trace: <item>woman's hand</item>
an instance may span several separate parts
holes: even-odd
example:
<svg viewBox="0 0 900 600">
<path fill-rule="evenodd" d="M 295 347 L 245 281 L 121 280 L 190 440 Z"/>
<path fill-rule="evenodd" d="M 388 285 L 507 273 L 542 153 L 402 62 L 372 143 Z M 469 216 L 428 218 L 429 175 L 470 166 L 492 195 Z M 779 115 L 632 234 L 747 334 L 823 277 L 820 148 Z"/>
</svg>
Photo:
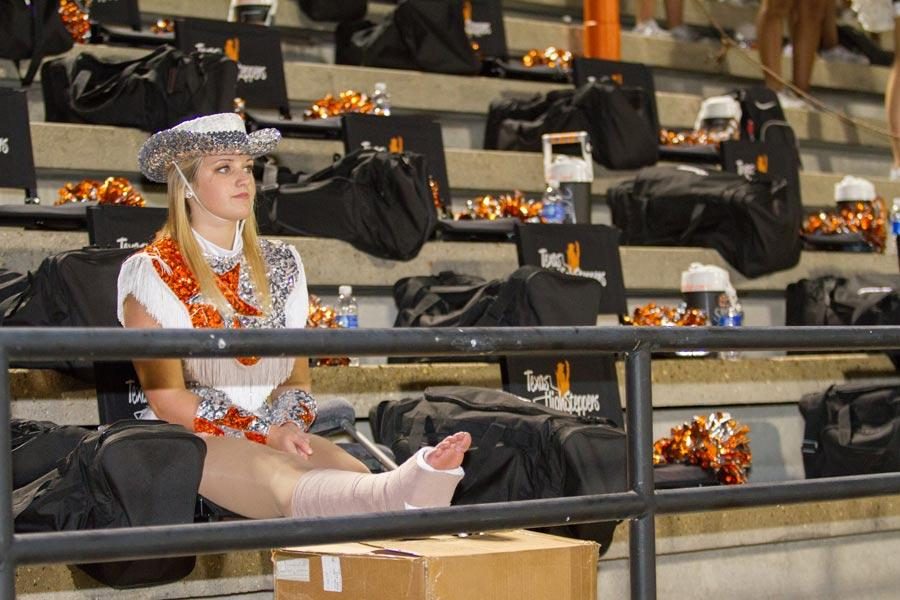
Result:
<svg viewBox="0 0 900 600">
<path fill-rule="evenodd" d="M 297 454 L 304 458 L 311 456 L 313 452 L 310 440 L 310 435 L 302 430 L 298 424 L 294 423 L 285 423 L 278 426 L 272 426 L 269 430 L 268 435 L 267 444 L 275 449 L 293 454 Z"/>
</svg>

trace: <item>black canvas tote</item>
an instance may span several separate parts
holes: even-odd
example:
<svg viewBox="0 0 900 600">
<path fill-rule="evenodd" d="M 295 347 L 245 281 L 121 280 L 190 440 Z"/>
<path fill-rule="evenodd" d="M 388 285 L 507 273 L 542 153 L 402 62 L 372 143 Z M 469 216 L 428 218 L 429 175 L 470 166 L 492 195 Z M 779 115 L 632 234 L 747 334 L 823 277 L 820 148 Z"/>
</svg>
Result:
<svg viewBox="0 0 900 600">
<path fill-rule="evenodd" d="M 451 433 L 467 430 L 473 437 L 472 450 L 466 453 L 463 464 L 465 475 L 454 495 L 453 504 L 469 504 L 563 497 L 626 491 L 625 461 L 626 449 L 624 430 L 603 419 L 578 417 L 525 401 L 518 397 L 498 390 L 460 386 L 428 387 L 422 396 L 380 403 L 370 411 L 370 420 L 375 440 L 390 447 L 399 461 L 404 461 L 422 447 L 435 444 Z M 601 546 L 601 553 L 608 549 L 617 522 L 604 522 L 549 528 L 549 533 L 597 541 Z"/>
<path fill-rule="evenodd" d="M 895 385 L 859 384 L 832 385 L 825 391 L 805 395 L 800 401 L 799 408 L 805 422 L 802 450 L 806 478 L 812 478 L 900 471 L 900 387 Z"/>
<path fill-rule="evenodd" d="M 413 259 L 433 233 L 437 222 L 437 213 L 427 178 L 428 169 L 425 157 L 414 153 L 393 153 L 372 149 L 359 149 L 338 160 L 335 164 L 309 176 L 294 184 L 286 184 L 262 191 L 256 205 L 258 223 L 263 233 L 328 237 L 347 241 L 360 250 L 379 257 L 398 260 Z"/>
<path fill-rule="evenodd" d="M 31 59 L 26 74 L 19 77 L 24 86 L 30 85 L 38 71 L 43 57 L 59 54 L 65 52 L 73 47 L 73 38 L 66 29 L 59 14 L 59 2 L 52 0 L 0 0 L 0 58 L 14 60 L 18 69 L 18 60 Z"/>
<path fill-rule="evenodd" d="M 614 225 L 623 231 L 623 245 L 696 246 L 714 248 L 744 276 L 754 277 L 792 267 L 799 261 L 801 249 L 799 230 L 802 217 L 800 198 L 788 193 L 786 180 L 769 181 L 693 166 L 643 168 L 636 178 L 608 189 L 607 196 Z"/>
<path fill-rule="evenodd" d="M 589 132 L 593 159 L 610 169 L 632 169 L 655 164 L 658 159 L 657 135 L 654 131 L 645 93 L 639 88 L 620 86 L 608 81 L 589 83 L 574 91 L 564 90 L 549 93 L 546 98 L 536 97 L 522 101 L 508 100 L 491 104 L 485 134 L 485 149 L 491 149 L 540 152 L 542 148 L 542 135 L 546 133 L 585 131 Z"/>
<path fill-rule="evenodd" d="M 132 127 L 151 132 L 161 131 L 189 118 L 232 110 L 237 80 L 237 64 L 221 54 L 193 52 L 186 54 L 170 46 L 162 46 L 142 58 L 121 62 L 108 62 L 85 52 L 45 62 L 41 71 L 46 120 L 52 122 L 78 123 Z"/>
<path fill-rule="evenodd" d="M 14 490 L 13 498 L 16 532 L 24 533 L 192 523 L 206 449 L 202 439 L 181 426 L 155 421 L 131 421 L 119 421 L 100 432 L 88 432 L 67 455 L 62 455 L 50 471 L 29 483 Z M 196 562 L 193 556 L 157 559 L 133 560 L 78 565 L 81 569 L 102 583 L 117 588 L 129 588 L 173 582 L 188 575 Z M 37 451 L 46 448 L 48 444 L 38 445 L 33 437 L 23 448 Z M 44 436 L 71 435 L 65 428 L 44 431 Z"/>
<path fill-rule="evenodd" d="M 353 64 L 365 66 L 417 70 L 435 73 L 466 75 L 477 75 L 481 69 L 481 64 L 473 49 L 465 31 L 462 0 L 401 0 L 394 11 L 381 23 L 376 25 L 368 22 L 352 22 L 341 24 L 336 33 L 336 63 L 341 64 Z"/>
</svg>

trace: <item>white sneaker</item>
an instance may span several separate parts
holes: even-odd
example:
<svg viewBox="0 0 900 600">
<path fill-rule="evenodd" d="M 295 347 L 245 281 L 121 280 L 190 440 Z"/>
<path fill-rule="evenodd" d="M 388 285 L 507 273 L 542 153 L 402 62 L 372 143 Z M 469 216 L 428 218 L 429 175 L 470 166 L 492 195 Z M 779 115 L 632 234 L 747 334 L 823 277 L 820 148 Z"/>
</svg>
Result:
<svg viewBox="0 0 900 600">
<path fill-rule="evenodd" d="M 789 89 L 785 89 L 776 93 L 777 95 L 782 109 L 803 109 L 808 108 L 807 104 L 802 99 L 797 96 Z"/>
<path fill-rule="evenodd" d="M 892 182 L 900 181 L 900 167 L 895 166 L 890 169 L 889 178 Z"/>
<path fill-rule="evenodd" d="M 633 29 L 632 32 L 645 37 L 653 37 L 671 39 L 671 34 L 667 31 L 661 28 L 655 20 L 650 19 L 645 21 L 637 23 Z"/>
<path fill-rule="evenodd" d="M 854 64 L 866 65 L 870 64 L 869 59 L 863 55 L 848 49 L 842 45 L 838 44 L 829 49 L 820 51 L 819 56 L 824 60 L 830 62 L 840 62 Z"/>
</svg>

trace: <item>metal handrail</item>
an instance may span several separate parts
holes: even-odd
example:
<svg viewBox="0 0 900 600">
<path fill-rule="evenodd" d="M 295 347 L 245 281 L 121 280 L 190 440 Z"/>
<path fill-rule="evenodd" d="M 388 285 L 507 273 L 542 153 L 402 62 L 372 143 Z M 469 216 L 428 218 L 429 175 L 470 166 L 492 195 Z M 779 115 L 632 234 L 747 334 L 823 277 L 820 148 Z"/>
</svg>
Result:
<svg viewBox="0 0 900 600">
<path fill-rule="evenodd" d="M 551 352 L 619 352 L 625 355 L 628 462 L 628 491 L 611 494 L 476 505 L 384 514 L 322 519 L 290 520 L 290 526 L 282 519 L 51 533 L 13 534 L 11 452 L 4 452 L 0 458 L 0 598 L 14 598 L 16 565 L 50 562 L 92 562 L 268 548 L 275 546 L 371 540 L 392 537 L 629 519 L 631 598 L 647 599 L 656 597 L 655 540 L 655 514 L 661 514 L 860 497 L 900 493 L 900 473 L 720 487 L 654 491 L 652 449 L 651 351 L 704 350 L 876 350 L 900 348 L 900 327 L 692 328 L 551 327 L 547 328 L 479 328 L 324 330 L 141 330 L 62 328 L 33 329 L 7 328 L 0 330 L 0 422 L 10 421 L 9 360 L 97 360 L 194 356 L 213 357 L 294 355 L 298 356 L 355 355 L 426 356 L 533 354 Z M 0 426 L 0 448 L 10 448 L 10 429 Z"/>
</svg>

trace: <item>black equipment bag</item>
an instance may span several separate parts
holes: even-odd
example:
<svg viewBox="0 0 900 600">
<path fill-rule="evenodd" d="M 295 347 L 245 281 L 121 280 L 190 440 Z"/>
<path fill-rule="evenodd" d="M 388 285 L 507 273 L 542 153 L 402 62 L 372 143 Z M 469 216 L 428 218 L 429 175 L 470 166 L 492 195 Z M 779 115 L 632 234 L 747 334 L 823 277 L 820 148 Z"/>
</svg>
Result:
<svg viewBox="0 0 900 600">
<path fill-rule="evenodd" d="M 13 498 L 16 532 L 24 533 L 192 523 L 206 449 L 203 440 L 181 426 L 151 421 L 121 421 L 100 432 L 88 432 L 68 455 L 61 456 L 55 468 L 26 485 L 14 490 Z M 167 583 L 183 578 L 193 569 L 196 558 L 189 556 L 158 559 L 135 560 L 78 565 L 87 573 L 102 583 L 117 588 L 128 588 Z M 32 439 L 24 447 L 34 445 L 36 440 Z M 42 435 L 56 435 L 53 429 Z"/>
<path fill-rule="evenodd" d="M 21 488 L 56 468 L 56 464 L 78 446 L 82 439 L 91 434 L 91 430 L 83 427 L 59 425 L 48 421 L 36 421 L 25 419 L 11 419 L 10 423 L 12 455 L 13 489 Z"/>
<path fill-rule="evenodd" d="M 21 300 L 22 296 L 28 289 L 30 282 L 28 274 L 22 274 L 0 267 L 0 326 L 4 323 L 7 313 L 13 312 Z"/>
<path fill-rule="evenodd" d="M 463 75 L 477 75 L 481 69 L 481 63 L 476 55 L 466 34 L 463 13 L 463 0 L 400 0 L 396 8 L 381 24 L 375 25 L 366 21 L 342 23 L 336 31 L 336 63 L 376 67 L 418 70 L 427 72 Z"/>
<path fill-rule="evenodd" d="M 394 283 L 393 294 L 398 311 L 395 327 L 419 326 L 440 327 L 495 326 L 562 326 L 577 323 L 595 323 L 599 299 L 603 292 L 602 285 L 595 280 L 528 265 L 519 268 L 504 280 L 485 281 L 481 278 L 447 272 L 432 276 L 403 278 Z"/>
<path fill-rule="evenodd" d="M 392 153 L 371 149 L 359 149 L 347 155 L 331 166 L 302 179 L 300 183 L 282 185 L 262 192 L 256 204 L 256 212 L 260 230 L 268 234 L 309 235 L 340 239 L 348 242 L 358 249 L 378 257 L 397 260 L 409 260 L 415 257 L 434 231 L 437 221 L 437 213 L 427 179 L 427 162 L 424 156 L 413 153 Z"/>
<path fill-rule="evenodd" d="M 55 231 L 84 230 L 87 224 L 87 206 L 96 204 L 92 202 L 77 202 L 58 206 L 31 204 L 16 204 L 0 205 L 0 225 L 7 227 L 21 227 L 25 229 L 51 230 Z"/>
<path fill-rule="evenodd" d="M 623 231 L 622 244 L 627 245 L 694 246 L 714 248 L 735 268 L 746 277 L 754 277 L 795 266 L 799 260 L 801 248 L 799 232 L 802 216 L 802 209 L 799 198 L 789 192 L 785 180 L 767 181 L 699 167 L 685 165 L 677 167 L 652 167 L 641 170 L 636 179 L 610 188 L 607 193 L 607 200 L 611 209 L 613 224 Z"/>
<path fill-rule="evenodd" d="M 659 154 L 657 136 L 654 131 L 645 92 L 641 88 L 621 86 L 609 81 L 589 83 L 577 89 L 552 92 L 545 98 L 537 97 L 525 100 L 507 100 L 491 103 L 485 133 L 485 149 L 528 151 L 542 151 L 542 134 L 583 130 L 589 132 L 594 160 L 610 169 L 631 169 L 656 164 Z"/>
<path fill-rule="evenodd" d="M 809 478 L 892 472 L 900 470 L 900 387 L 895 385 L 846 384 L 830 386 L 826 391 L 804 395 L 798 405 L 805 422 L 802 450 L 805 474 Z"/>
<path fill-rule="evenodd" d="M 46 121 L 135 127 L 153 133 L 170 127 L 189 118 L 232 110 L 237 80 L 238 64 L 221 54 L 194 52 L 186 54 L 170 46 L 161 46 L 148 55 L 131 61 L 107 62 L 85 52 L 45 62 L 41 70 Z"/>
<path fill-rule="evenodd" d="M 367 10 L 367 0 L 297 0 L 302 11 L 311 19 L 317 21 L 342 22 L 359 20 L 365 17 Z"/>
<path fill-rule="evenodd" d="M 18 61 L 30 58 L 30 63 L 25 75 L 20 77 L 23 87 L 31 84 L 40 66 L 43 57 L 62 53 L 72 48 L 74 41 L 62 21 L 59 11 L 59 2 L 54 0 L 0 0 L 0 58 L 10 59 L 14 61 L 18 70 Z"/>
<path fill-rule="evenodd" d="M 452 386 L 427 388 L 422 397 L 382 402 L 372 409 L 369 416 L 375 441 L 390 447 L 399 461 L 404 461 L 422 447 L 435 444 L 448 435 L 460 431 L 468 431 L 473 437 L 472 451 L 467 452 L 463 464 L 466 473 L 453 498 L 454 504 L 472 504 L 619 492 L 626 491 L 626 447 L 624 431 L 600 419 L 581 418 L 525 401 L 516 396 L 492 389 Z M 547 532 L 597 541 L 601 546 L 601 553 L 608 549 L 616 523 L 604 522 L 550 528 Z"/>
<path fill-rule="evenodd" d="M 10 308 L 2 324 L 6 326 L 27 327 L 118 327 L 116 302 L 118 273 L 124 260 L 136 249 L 107 249 L 86 248 L 63 252 L 45 259 L 31 277 L 29 288 L 25 290 L 15 306 Z M 27 366 L 59 369 L 84 380 L 91 381 L 93 377 L 93 363 L 77 360 L 62 362 L 28 362 Z"/>
<path fill-rule="evenodd" d="M 739 102 L 741 110 L 741 139 L 752 141 L 764 141 L 791 149 L 798 169 L 802 168 L 802 162 L 800 158 L 798 142 L 792 128 L 786 119 L 777 94 L 769 88 L 762 86 L 757 86 L 749 88 L 742 88 L 734 91 L 730 94 Z"/>
<path fill-rule="evenodd" d="M 857 326 L 900 325 L 900 275 L 869 273 L 863 273 L 846 277 L 826 276 L 810 279 L 802 279 L 786 287 L 786 312 L 785 325 L 790 326 Z M 887 355 L 896 367 L 900 368 L 900 351 L 887 351 Z"/>
</svg>

